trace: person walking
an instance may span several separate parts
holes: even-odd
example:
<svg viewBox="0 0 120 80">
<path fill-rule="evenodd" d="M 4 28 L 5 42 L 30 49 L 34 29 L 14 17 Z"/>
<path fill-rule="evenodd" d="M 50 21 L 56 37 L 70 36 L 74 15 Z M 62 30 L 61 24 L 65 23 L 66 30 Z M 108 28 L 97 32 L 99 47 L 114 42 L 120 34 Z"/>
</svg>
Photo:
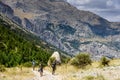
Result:
<svg viewBox="0 0 120 80">
<path fill-rule="evenodd" d="M 43 74 L 43 65 L 42 62 L 39 66 L 39 68 L 38 72 L 40 72 L 40 75 L 42 78 Z"/>
<path fill-rule="evenodd" d="M 33 72 L 35 69 L 35 65 L 36 63 L 34 59 L 32 62 Z"/>
<path fill-rule="evenodd" d="M 56 74 L 55 73 L 56 67 L 56 59 L 52 64 L 52 75 Z"/>
</svg>

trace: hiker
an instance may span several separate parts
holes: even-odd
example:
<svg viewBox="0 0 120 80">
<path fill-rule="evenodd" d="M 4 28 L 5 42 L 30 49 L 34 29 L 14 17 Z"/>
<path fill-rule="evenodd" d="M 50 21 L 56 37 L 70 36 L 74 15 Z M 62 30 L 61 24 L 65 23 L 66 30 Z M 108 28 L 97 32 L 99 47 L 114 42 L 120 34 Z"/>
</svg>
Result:
<svg viewBox="0 0 120 80">
<path fill-rule="evenodd" d="M 41 64 L 40 63 L 38 72 L 40 72 L 40 74 L 41 78 L 43 75 L 43 64 Z"/>
<path fill-rule="evenodd" d="M 55 73 L 56 67 L 56 60 L 52 63 L 51 68 L 52 66 L 52 75 L 56 74 Z"/>
<path fill-rule="evenodd" d="M 34 59 L 32 62 L 33 72 L 35 69 L 35 64 L 36 64 Z"/>
</svg>

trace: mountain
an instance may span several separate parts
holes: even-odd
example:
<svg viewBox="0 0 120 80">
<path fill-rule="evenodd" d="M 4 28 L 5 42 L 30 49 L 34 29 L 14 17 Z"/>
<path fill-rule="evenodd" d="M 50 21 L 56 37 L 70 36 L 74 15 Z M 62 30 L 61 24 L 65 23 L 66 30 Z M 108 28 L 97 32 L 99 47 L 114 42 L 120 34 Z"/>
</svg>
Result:
<svg viewBox="0 0 120 80">
<path fill-rule="evenodd" d="M 22 28 L 26 29 L 38 36 L 39 36 L 39 38 L 56 47 L 66 52 L 70 55 L 75 55 L 80 52 L 87 52 L 91 54 L 92 58 L 97 59 L 104 55 L 105 56 L 119 58 L 120 56 L 120 23 L 116 23 L 110 22 L 95 14 L 88 11 L 79 10 L 75 7 L 63 0 L 1 0 L 0 5 L 0 12 L 4 14 L 18 24 L 22 26 Z"/>
</svg>

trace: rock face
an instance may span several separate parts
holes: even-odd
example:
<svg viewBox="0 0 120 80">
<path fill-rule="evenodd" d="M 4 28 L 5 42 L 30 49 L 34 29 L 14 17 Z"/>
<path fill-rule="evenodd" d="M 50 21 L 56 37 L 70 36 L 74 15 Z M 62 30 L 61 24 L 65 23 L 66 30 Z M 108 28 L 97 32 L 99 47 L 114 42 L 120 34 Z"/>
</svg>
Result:
<svg viewBox="0 0 120 80">
<path fill-rule="evenodd" d="M 94 59 L 98 59 L 102 56 L 114 57 L 116 58 L 120 57 L 120 23 L 113 23 L 106 20 L 97 15 L 92 13 L 88 11 L 85 11 L 79 10 L 63 0 L 1 0 L 0 5 L 0 12 L 4 13 L 4 14 L 17 23 L 30 31 L 34 32 L 35 33 L 42 39 L 56 47 L 66 52 L 70 55 L 74 55 L 80 52 L 89 52 Z"/>
</svg>

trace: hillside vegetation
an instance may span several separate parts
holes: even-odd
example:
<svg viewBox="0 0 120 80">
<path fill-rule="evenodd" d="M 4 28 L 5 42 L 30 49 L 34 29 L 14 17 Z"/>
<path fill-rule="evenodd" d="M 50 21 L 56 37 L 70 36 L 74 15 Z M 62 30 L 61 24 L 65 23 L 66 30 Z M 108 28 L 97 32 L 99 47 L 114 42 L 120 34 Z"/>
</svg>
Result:
<svg viewBox="0 0 120 80">
<path fill-rule="evenodd" d="M 31 62 L 33 59 L 37 61 L 38 62 L 42 62 L 46 64 L 52 52 L 53 51 L 49 49 L 51 48 L 46 44 L 46 46 L 41 40 L 37 41 L 37 37 L 34 36 L 29 33 L 26 32 L 21 30 L 13 25 L 8 23 L 0 18 L 0 64 L 5 65 L 7 67 L 11 67 L 19 65 L 26 63 L 27 64 L 31 64 Z"/>
</svg>

